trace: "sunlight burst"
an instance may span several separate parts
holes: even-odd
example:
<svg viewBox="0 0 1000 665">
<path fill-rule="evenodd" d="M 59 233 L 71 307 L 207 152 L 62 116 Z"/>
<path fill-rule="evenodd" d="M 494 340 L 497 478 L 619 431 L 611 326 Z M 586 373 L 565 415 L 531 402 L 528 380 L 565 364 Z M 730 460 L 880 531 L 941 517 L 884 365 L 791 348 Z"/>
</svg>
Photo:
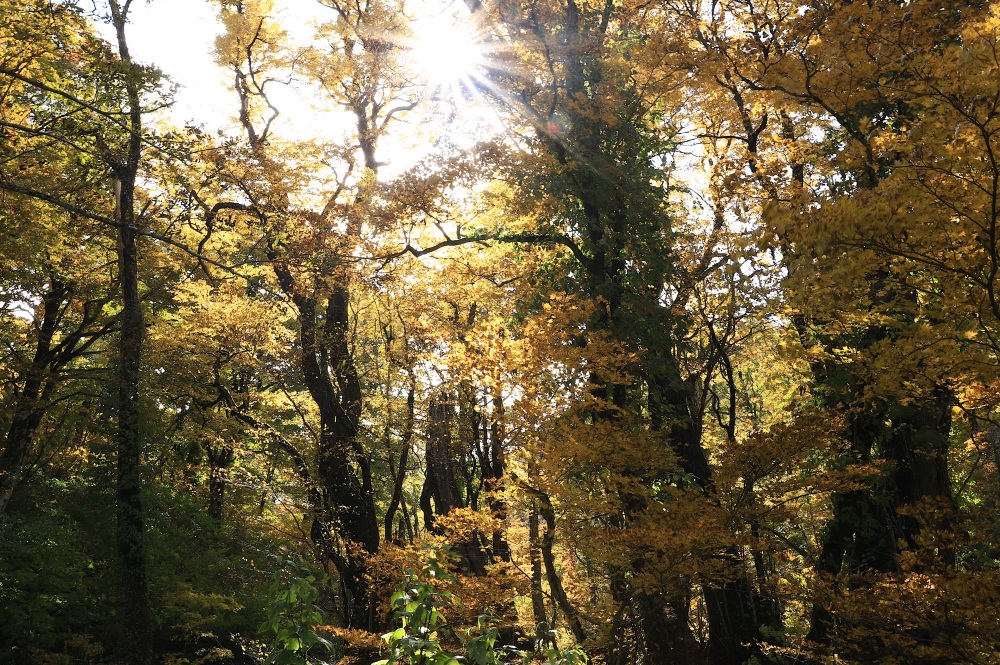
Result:
<svg viewBox="0 0 1000 665">
<path fill-rule="evenodd" d="M 487 65 L 485 48 L 474 20 L 468 16 L 459 16 L 452 12 L 445 11 L 415 20 L 413 24 L 414 37 L 410 49 L 414 70 L 426 85 L 427 96 L 464 99 L 471 97 L 483 81 L 482 71 Z"/>
</svg>

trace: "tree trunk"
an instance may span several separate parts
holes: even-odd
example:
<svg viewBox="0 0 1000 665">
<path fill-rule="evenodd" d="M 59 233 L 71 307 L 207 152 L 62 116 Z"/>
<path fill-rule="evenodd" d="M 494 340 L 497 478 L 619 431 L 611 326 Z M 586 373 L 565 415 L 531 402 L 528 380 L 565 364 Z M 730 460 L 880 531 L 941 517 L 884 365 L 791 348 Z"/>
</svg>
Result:
<svg viewBox="0 0 1000 665">
<path fill-rule="evenodd" d="M 542 569 L 541 546 L 539 528 L 539 513 L 537 499 L 532 501 L 529 516 L 529 550 L 532 610 L 535 624 L 535 640 L 539 649 L 551 642 L 545 607 L 542 586 Z"/>
<path fill-rule="evenodd" d="M 709 640 L 708 651 L 713 665 L 740 665 L 753 655 L 755 645 L 761 640 L 758 617 L 764 614 L 762 607 L 768 605 L 768 600 L 758 596 L 748 581 L 746 563 L 735 548 L 729 547 L 723 554 L 731 564 L 731 579 L 702 584 L 709 627 Z M 666 358 L 657 364 L 664 369 L 662 377 L 657 377 L 650 390 L 650 407 L 653 429 L 666 428 L 671 444 L 679 455 L 682 470 L 696 481 L 709 501 L 713 501 L 713 473 L 702 443 L 702 431 L 695 385 L 692 381 L 682 381 L 673 359 Z"/>
<path fill-rule="evenodd" d="M 740 577 L 742 570 L 736 569 L 736 579 L 724 582 L 718 586 L 707 586 L 703 588 L 709 624 L 710 636 L 708 648 L 710 662 L 714 665 L 742 665 L 753 655 L 755 645 L 760 639 L 754 606 L 755 598 L 751 587 L 745 578 Z M 736 553 L 731 550 L 726 554 L 732 558 Z"/>
<path fill-rule="evenodd" d="M 434 517 L 446 515 L 456 508 L 466 507 L 466 503 L 460 491 L 458 481 L 458 461 L 455 452 L 452 436 L 454 409 L 450 396 L 442 395 L 432 399 L 429 406 L 429 425 L 426 450 L 426 461 L 427 475 L 425 481 L 426 500 L 422 495 L 422 500 L 425 511 L 425 524 L 430 529 L 434 529 Z M 474 575 L 481 576 L 486 574 L 486 560 L 479 542 L 474 535 L 471 540 L 458 543 L 458 551 L 461 556 L 463 566 Z M 435 508 L 428 521 L 426 512 L 432 498 Z"/>
<path fill-rule="evenodd" d="M 132 213 L 132 186 L 134 179 L 126 182 L 115 181 L 119 195 L 119 277 L 123 305 L 119 363 L 117 457 L 117 548 L 121 564 L 122 630 L 122 645 L 129 665 L 146 665 L 151 662 L 151 631 L 144 537 L 144 515 L 141 494 L 141 467 L 142 439 L 139 394 L 140 367 L 144 319 L 138 291 L 137 246 Z"/>
<path fill-rule="evenodd" d="M 411 387 L 408 392 L 407 399 L 407 412 L 405 428 L 402 438 L 398 470 L 392 468 L 392 461 L 390 452 L 390 472 L 394 477 L 393 493 L 386 511 L 384 519 L 384 540 L 387 542 L 392 540 L 392 531 L 396 512 L 400 506 L 413 433 L 415 414 L 415 390 Z"/>
<path fill-rule="evenodd" d="M 139 395 L 140 369 L 144 328 L 144 319 L 139 292 L 137 229 L 134 195 L 142 148 L 142 114 L 138 75 L 134 71 L 125 36 L 128 3 L 121 7 L 118 0 L 109 0 L 117 37 L 119 57 L 127 67 L 124 77 L 129 106 L 127 152 L 124 162 L 114 164 L 116 204 L 115 220 L 118 225 L 118 262 L 122 309 L 119 351 L 117 461 L 117 547 L 121 565 L 121 604 L 122 646 L 128 665 L 148 665 L 152 659 L 151 621 L 148 594 L 147 561 L 144 539 L 144 516 L 141 492 L 142 433 Z"/>
<path fill-rule="evenodd" d="M 299 366 L 306 386 L 320 413 L 317 477 L 321 497 L 310 536 L 336 565 L 350 597 L 344 599 L 344 620 L 347 625 L 375 629 L 377 622 L 368 583 L 366 557 L 379 549 L 380 530 L 374 503 L 370 463 L 358 439 L 358 430 L 362 407 L 361 387 L 348 344 L 350 313 L 349 282 L 346 275 L 339 276 L 328 297 L 321 317 L 317 310 L 321 301 L 317 295 L 306 293 L 289 268 L 275 254 L 273 269 L 282 290 L 296 306 L 300 328 Z M 345 546 L 344 556 L 338 556 L 333 530 L 338 533 Z M 361 470 L 360 480 L 354 468 Z"/>
<path fill-rule="evenodd" d="M 228 480 L 228 470 L 235 458 L 234 450 L 231 446 L 225 445 L 217 448 L 211 445 L 206 445 L 206 452 L 210 466 L 207 511 L 209 516 L 217 522 L 221 522 L 224 514 L 224 507 L 225 491 Z"/>
<path fill-rule="evenodd" d="M 51 285 L 42 300 L 42 316 L 33 360 L 26 373 L 26 380 L 18 396 L 13 417 L 9 427 L 3 454 L 0 458 L 0 515 L 4 512 L 21 474 L 24 458 L 47 408 L 44 397 L 53 387 L 53 377 L 47 375 L 51 371 L 52 353 L 51 347 L 67 289 L 58 279 L 52 278 Z"/>
<path fill-rule="evenodd" d="M 536 497 L 538 501 L 539 513 L 545 522 L 545 532 L 541 540 L 540 553 L 551 595 L 556 604 L 567 616 L 571 632 L 578 643 L 583 643 L 587 637 L 580 620 L 578 613 L 571 604 L 562 584 L 556 568 L 553 549 L 555 541 L 555 512 L 552 506 L 550 498 L 542 492 L 536 492 Z"/>
<path fill-rule="evenodd" d="M 506 475 L 505 435 L 504 424 L 504 407 L 500 390 L 493 395 L 493 422 L 490 429 L 490 456 L 489 464 L 484 464 L 483 476 L 488 494 L 488 505 L 493 516 L 502 522 L 506 522 L 507 512 L 507 504 L 502 498 Z M 511 562 L 511 550 L 503 529 L 496 529 L 492 535 L 492 555 L 504 562 Z"/>
<path fill-rule="evenodd" d="M 451 431 L 453 415 L 453 406 L 448 396 L 440 396 L 432 399 L 429 406 L 429 426 L 427 438 L 426 455 L 427 473 L 431 478 L 432 498 L 434 502 L 435 514 L 440 516 L 447 515 L 452 509 L 464 506 L 458 485 L 456 474 L 456 462 L 453 448 Z"/>
<path fill-rule="evenodd" d="M 33 439 L 34 434 L 40 424 L 45 412 L 45 407 L 40 405 L 40 395 L 37 386 L 33 386 L 29 380 L 18 400 L 6 440 L 6 446 L 0 460 L 0 515 L 4 512 L 22 473 L 24 459 Z"/>
<path fill-rule="evenodd" d="M 833 515 L 824 533 L 817 571 L 828 584 L 836 584 L 836 577 L 843 573 L 892 572 L 898 569 L 899 543 L 916 546 L 921 526 L 917 518 L 899 513 L 899 508 L 926 501 L 952 508 L 952 498 L 947 463 L 953 397 L 946 388 L 938 387 L 932 394 L 909 405 L 891 405 L 885 410 L 869 411 L 853 421 L 851 431 L 855 461 L 866 462 L 873 452 L 881 452 L 883 458 L 892 463 L 887 482 L 877 481 L 867 488 L 838 494 L 833 497 Z M 831 645 L 834 616 L 825 590 L 821 589 L 813 604 L 808 640 L 822 646 Z M 953 559 L 954 552 L 942 551 L 938 555 L 947 564 Z M 882 451 L 875 450 L 880 441 L 884 441 Z M 889 428 L 884 423 L 887 418 L 892 422 Z"/>
</svg>

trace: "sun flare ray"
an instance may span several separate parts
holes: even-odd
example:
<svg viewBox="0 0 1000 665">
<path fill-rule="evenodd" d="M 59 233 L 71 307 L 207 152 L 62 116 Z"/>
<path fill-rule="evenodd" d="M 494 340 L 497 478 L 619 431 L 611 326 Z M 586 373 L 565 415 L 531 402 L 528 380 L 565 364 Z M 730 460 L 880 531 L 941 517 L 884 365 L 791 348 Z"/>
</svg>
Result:
<svg viewBox="0 0 1000 665">
<path fill-rule="evenodd" d="M 491 67 L 487 46 L 477 22 L 464 8 L 460 10 L 453 5 L 415 19 L 412 25 L 413 36 L 408 46 L 411 67 L 424 88 L 424 97 L 434 99 L 463 100 L 473 98 L 485 81 L 485 71 Z"/>
</svg>

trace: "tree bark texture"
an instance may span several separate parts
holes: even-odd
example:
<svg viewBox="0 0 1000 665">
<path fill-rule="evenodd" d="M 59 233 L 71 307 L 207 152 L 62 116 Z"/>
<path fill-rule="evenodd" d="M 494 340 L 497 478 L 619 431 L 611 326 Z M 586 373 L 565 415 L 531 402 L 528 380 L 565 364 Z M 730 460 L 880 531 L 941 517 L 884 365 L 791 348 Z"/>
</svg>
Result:
<svg viewBox="0 0 1000 665">
<path fill-rule="evenodd" d="M 137 219 L 135 213 L 135 186 L 141 158 L 142 140 L 142 111 L 138 77 L 130 56 L 125 34 L 128 5 L 111 0 L 112 21 L 116 31 L 119 57 L 128 68 L 124 74 L 128 103 L 128 135 L 124 159 L 112 165 L 115 172 L 116 213 L 115 220 L 118 225 L 118 272 L 122 309 L 119 343 L 117 460 L 117 492 L 116 539 L 121 568 L 121 603 L 122 647 L 128 665 L 148 665 L 152 660 L 152 630 L 149 600 L 147 561 L 144 539 L 144 515 L 142 499 L 142 432 L 139 394 L 141 357 L 144 332 L 144 316 L 139 292 Z"/>
<path fill-rule="evenodd" d="M 296 307 L 300 329 L 299 365 L 306 387 L 321 414 L 316 478 L 321 497 L 310 536 L 334 563 L 350 596 L 344 603 L 344 621 L 351 626 L 374 629 L 377 623 L 367 578 L 366 557 L 378 551 L 380 542 L 380 527 L 375 508 L 369 459 L 358 438 L 362 401 L 361 386 L 349 347 L 350 305 L 349 280 L 345 274 L 337 277 L 328 294 L 307 292 L 306 279 L 299 280 L 275 255 L 274 271 L 280 286 Z M 335 536 L 343 542 L 343 557 L 336 554 L 340 547 Z"/>
</svg>

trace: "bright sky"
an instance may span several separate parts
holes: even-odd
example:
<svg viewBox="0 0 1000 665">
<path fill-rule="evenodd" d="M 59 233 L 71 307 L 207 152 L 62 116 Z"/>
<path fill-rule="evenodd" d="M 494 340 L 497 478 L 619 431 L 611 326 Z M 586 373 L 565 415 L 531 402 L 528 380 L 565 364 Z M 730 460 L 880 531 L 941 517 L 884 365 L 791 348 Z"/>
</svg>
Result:
<svg viewBox="0 0 1000 665">
<path fill-rule="evenodd" d="M 238 104 L 232 91 L 232 75 L 215 64 L 213 53 L 215 40 L 222 28 L 216 17 L 216 4 L 207 0 L 138 0 L 132 4 L 127 35 L 133 58 L 140 62 L 157 66 L 179 86 L 171 116 L 176 123 L 202 125 L 210 132 L 231 127 Z M 461 15 L 466 12 L 462 0 L 425 0 L 421 18 L 414 24 L 418 39 L 411 45 L 413 65 L 423 71 L 431 88 L 439 88 L 438 95 L 455 95 L 456 113 L 447 129 L 456 143 L 464 147 L 474 142 L 473 134 L 482 135 L 483 128 L 498 122 L 495 113 L 481 100 L 464 99 L 448 87 L 458 88 L 460 78 L 469 88 L 468 72 L 480 58 L 469 34 L 461 34 Z M 332 118 L 317 116 L 312 110 L 308 93 L 283 86 L 272 89 L 274 100 L 282 112 L 274 128 L 275 132 L 288 138 L 308 138 L 330 126 Z M 284 0 L 281 14 L 288 23 L 282 27 L 305 38 L 311 32 L 310 19 L 327 10 L 312 0 Z M 403 139 L 381 148 L 382 158 L 389 161 L 394 170 L 416 160 L 430 148 L 426 138 Z M 108 39 L 112 37 L 109 27 L 102 26 Z"/>
<path fill-rule="evenodd" d="M 213 54 L 215 38 L 221 30 L 214 4 L 205 0 L 154 0 L 150 2 L 134 2 L 130 11 L 131 22 L 127 34 L 130 50 L 134 59 L 144 63 L 156 65 L 176 83 L 180 84 L 173 113 L 175 120 L 180 123 L 192 121 L 196 124 L 205 124 L 208 130 L 218 130 L 235 111 L 235 102 L 230 92 L 231 77 L 214 63 Z"/>
</svg>

